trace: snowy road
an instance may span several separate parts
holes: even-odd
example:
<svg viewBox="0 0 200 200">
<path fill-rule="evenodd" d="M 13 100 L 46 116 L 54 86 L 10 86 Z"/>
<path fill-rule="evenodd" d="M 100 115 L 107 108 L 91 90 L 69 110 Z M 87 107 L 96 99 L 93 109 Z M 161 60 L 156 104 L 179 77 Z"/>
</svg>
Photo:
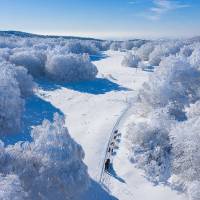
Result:
<svg viewBox="0 0 200 200">
<path fill-rule="evenodd" d="M 131 105 L 131 103 L 127 102 L 128 105 L 127 106 L 123 111 L 119 118 L 117 119 L 116 123 L 115 123 L 111 133 L 110 136 L 107 146 L 104 159 L 102 163 L 102 167 L 101 171 L 100 178 L 99 182 L 104 185 L 105 183 L 106 185 L 105 181 L 105 177 L 107 174 L 107 172 L 105 170 L 105 163 L 107 159 L 110 159 L 111 163 L 112 163 L 114 156 L 111 151 L 111 149 L 109 153 L 109 148 L 111 147 L 113 142 L 117 142 L 116 141 L 115 139 L 114 141 L 115 131 L 118 131 L 121 123 L 125 118 L 126 115 L 129 110 L 129 109 Z"/>
</svg>

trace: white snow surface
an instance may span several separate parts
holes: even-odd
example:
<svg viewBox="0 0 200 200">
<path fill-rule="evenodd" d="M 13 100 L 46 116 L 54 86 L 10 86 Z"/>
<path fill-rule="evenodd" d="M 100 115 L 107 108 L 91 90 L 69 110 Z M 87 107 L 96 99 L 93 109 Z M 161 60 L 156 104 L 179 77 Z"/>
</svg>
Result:
<svg viewBox="0 0 200 200">
<path fill-rule="evenodd" d="M 98 182 L 100 178 L 100 174 L 104 163 L 104 158 L 107 146 L 112 129 L 116 121 L 127 107 L 129 100 L 135 96 L 142 85 L 148 78 L 150 72 L 147 72 L 132 68 L 127 68 L 120 65 L 124 56 L 124 52 L 114 51 L 105 51 L 106 57 L 93 62 L 97 67 L 99 72 L 98 77 L 94 82 L 84 86 L 74 88 L 64 86 L 52 91 L 40 89 L 37 94 L 46 101 L 48 101 L 54 106 L 62 111 L 66 117 L 66 124 L 72 137 L 79 143 L 81 144 L 85 152 L 85 159 L 84 161 L 88 167 L 89 173 L 94 180 Z M 126 142 L 126 129 L 127 123 L 124 119 L 120 125 L 122 134 L 121 143 L 113 162 L 113 167 L 117 176 L 109 176 L 109 178 L 106 182 L 106 186 L 113 196 L 120 200 L 186 200 L 187 198 L 183 195 L 179 194 L 168 187 L 163 185 L 155 186 L 146 179 L 143 172 L 135 167 L 129 160 L 128 149 Z M 94 199 L 98 199 L 103 200 L 98 194 Z M 92 200 L 93 196 L 88 199 Z M 127 114 L 125 119 L 128 119 Z"/>
</svg>

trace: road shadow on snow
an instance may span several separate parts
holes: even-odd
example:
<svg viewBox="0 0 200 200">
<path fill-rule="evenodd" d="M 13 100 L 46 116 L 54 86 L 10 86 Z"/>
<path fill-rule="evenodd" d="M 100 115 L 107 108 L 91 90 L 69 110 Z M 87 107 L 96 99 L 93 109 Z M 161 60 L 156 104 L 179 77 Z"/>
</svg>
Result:
<svg viewBox="0 0 200 200">
<path fill-rule="evenodd" d="M 44 119 L 49 119 L 47 120 L 53 121 L 53 116 L 55 112 L 57 112 L 62 115 L 64 114 L 60 111 L 60 110 L 56 108 L 50 103 L 46 101 L 45 101 L 37 96 L 34 95 L 26 99 L 25 108 L 25 112 L 23 113 L 22 122 L 23 122 L 22 127 L 21 133 L 8 135 L 1 138 L 6 145 L 10 144 L 14 144 L 19 141 L 32 141 L 31 135 L 30 134 L 32 127 L 32 126 L 36 126 L 41 124 Z"/>
<path fill-rule="evenodd" d="M 77 91 L 83 93 L 87 93 L 96 95 L 103 94 L 113 91 L 130 91 L 131 89 L 123 87 L 118 84 L 111 81 L 105 78 L 96 78 L 96 79 L 89 81 L 80 82 L 68 83 L 57 83 L 45 80 L 46 81 L 37 81 L 39 87 L 47 91 L 52 91 L 58 89 L 59 89 L 62 87 L 72 90 Z"/>
</svg>

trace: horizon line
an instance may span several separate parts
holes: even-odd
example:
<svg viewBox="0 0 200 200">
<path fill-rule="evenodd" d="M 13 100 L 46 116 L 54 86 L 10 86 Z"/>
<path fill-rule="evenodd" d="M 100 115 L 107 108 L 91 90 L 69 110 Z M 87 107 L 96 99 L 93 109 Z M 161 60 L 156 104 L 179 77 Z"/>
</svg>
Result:
<svg viewBox="0 0 200 200">
<path fill-rule="evenodd" d="M 123 40 L 121 41 L 128 40 L 143 39 L 147 40 L 166 39 L 186 39 L 198 37 L 200 36 L 200 34 L 197 34 L 185 36 L 166 36 L 162 35 L 158 36 L 147 36 L 141 35 L 139 38 L 138 34 L 140 33 L 135 34 L 135 36 L 132 34 L 125 34 L 124 32 L 124 36 L 122 33 L 117 35 L 118 34 L 109 34 L 105 32 L 101 32 L 101 34 L 96 32 L 96 35 L 95 33 L 77 32 L 72 32 L 68 34 L 67 35 L 66 31 L 62 32 L 50 32 L 36 31 L 32 31 L 8 29 L 0 29 L 1 32 L 18 32 L 36 35 L 40 36 L 44 36 L 49 37 L 47 36 L 54 37 L 71 37 L 84 38 L 100 40 L 114 40 L 118 41 Z"/>
</svg>

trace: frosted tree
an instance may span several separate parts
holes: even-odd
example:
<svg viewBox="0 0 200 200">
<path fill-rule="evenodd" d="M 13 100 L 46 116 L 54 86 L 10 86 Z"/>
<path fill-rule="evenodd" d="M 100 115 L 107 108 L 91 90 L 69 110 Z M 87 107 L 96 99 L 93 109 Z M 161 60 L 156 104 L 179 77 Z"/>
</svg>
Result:
<svg viewBox="0 0 200 200">
<path fill-rule="evenodd" d="M 200 100 L 196 101 L 194 104 L 190 104 L 188 108 L 187 106 L 185 109 L 187 117 L 190 118 L 196 117 L 200 116 Z"/>
<path fill-rule="evenodd" d="M 174 42 L 172 41 L 168 41 L 170 42 L 161 42 L 157 44 L 152 52 L 151 54 L 150 52 L 149 59 L 149 64 L 151 64 L 153 66 L 158 66 L 161 61 L 163 57 L 168 57 L 170 55 L 174 55 L 179 52 L 182 45 L 182 43 L 174 41 Z"/>
<path fill-rule="evenodd" d="M 19 179 L 16 175 L 4 175 L 0 174 L 0 199 L 5 200 L 26 200 L 28 195 L 27 194 L 23 189 L 23 188 Z"/>
<path fill-rule="evenodd" d="M 199 200 L 200 196 L 200 181 L 196 181 L 192 182 L 189 186 L 188 189 L 189 200 Z"/>
<path fill-rule="evenodd" d="M 191 64 L 192 65 L 197 68 L 200 69 L 200 48 L 199 47 L 194 50 L 189 58 L 189 60 Z"/>
<path fill-rule="evenodd" d="M 20 90 L 19 85 L 15 77 L 15 71 L 11 68 L 10 68 L 4 63 L 0 65 L 1 74 L 0 75 L 0 134 L 4 134 L 16 132 L 20 130 L 21 124 L 21 118 L 24 107 L 24 101 L 21 97 L 21 93 Z"/>
<path fill-rule="evenodd" d="M 45 199 L 52 200 L 56 199 L 63 200 L 70 200 L 81 195 L 87 188 L 89 184 L 89 178 L 86 165 L 83 163 L 84 153 L 80 145 L 75 142 L 70 136 L 67 129 L 64 126 L 64 118 L 55 113 L 53 124 L 47 120 L 44 120 L 42 124 L 36 127 L 32 130 L 32 142 L 17 143 L 14 145 L 3 148 L 1 144 L 0 164 L 0 173 L 5 174 L 14 174 L 19 177 L 22 186 L 24 190 L 28 195 L 29 199 L 35 200 L 40 199 Z"/>
<path fill-rule="evenodd" d="M 43 75 L 44 74 L 45 60 L 45 55 L 41 54 L 38 52 L 36 53 L 30 50 L 25 50 L 27 51 L 19 51 L 10 56 L 10 62 L 18 66 L 22 66 L 26 68 L 30 74 L 34 76 L 34 77 L 38 77 Z"/>
<path fill-rule="evenodd" d="M 127 53 L 124 57 L 122 61 L 122 65 L 128 67 L 137 68 L 138 66 L 139 61 L 140 63 L 140 58 L 137 56 L 130 53 Z"/>
<path fill-rule="evenodd" d="M 199 194 L 200 188 L 200 172 L 199 168 L 200 164 L 200 140 L 199 127 L 200 119 L 199 115 L 196 115 L 196 113 L 190 112 L 194 114 L 187 117 L 189 117 L 187 121 L 179 123 L 175 126 L 173 128 L 170 132 L 170 138 L 172 146 L 172 172 L 181 178 L 182 182 L 186 185 L 188 195 L 190 200 L 198 200 L 199 198 L 200 192 Z"/>
<path fill-rule="evenodd" d="M 86 54 L 82 55 L 72 54 L 67 54 L 65 55 L 49 55 L 47 61 L 45 68 L 46 68 L 46 73 L 49 78 L 53 80 L 64 82 L 73 82 L 91 80 L 95 79 L 96 76 L 98 71 L 97 70 L 96 66 L 90 62 L 89 58 Z"/>
<path fill-rule="evenodd" d="M 191 45 L 187 45 L 183 46 L 180 50 L 180 54 L 183 56 L 187 57 L 191 56 L 191 55 L 193 51 L 193 49 Z"/>
<path fill-rule="evenodd" d="M 23 67 L 20 66 L 16 67 L 12 66 L 14 71 L 15 71 L 15 77 L 17 81 L 21 92 L 21 96 L 24 97 L 25 97 L 29 96 L 33 94 L 33 91 L 36 86 L 36 85 L 33 80 L 32 76 L 29 74 L 28 73 L 27 69 Z"/>
<path fill-rule="evenodd" d="M 75 40 L 72 40 L 68 41 L 65 47 L 67 51 L 71 53 L 80 54 L 87 53 L 91 55 L 96 54 L 100 51 L 99 50 L 95 45 L 93 42 L 89 41 L 81 41 Z"/>
<path fill-rule="evenodd" d="M 190 65 L 187 61 L 182 58 L 171 56 L 169 57 L 164 59 L 160 64 L 160 65 L 152 76 L 150 76 L 148 83 L 145 83 L 142 90 L 141 90 L 139 95 L 141 100 L 145 103 L 155 108 L 162 107 L 166 107 L 164 106 L 170 105 L 170 109 L 171 109 L 175 112 L 179 110 L 183 110 L 185 105 L 189 105 L 189 104 L 198 100 L 200 96 L 200 90 L 199 86 L 200 82 L 200 72 L 194 67 Z M 172 108 L 174 104 L 174 111 Z"/>
<path fill-rule="evenodd" d="M 110 50 L 116 51 L 120 50 L 121 46 L 122 45 L 118 42 L 112 42 L 110 46 Z"/>
<path fill-rule="evenodd" d="M 153 42 L 148 42 L 144 44 L 137 50 L 136 54 L 141 58 L 141 60 L 145 61 L 149 60 L 149 56 L 152 51 L 154 50 L 154 46 Z"/>
<path fill-rule="evenodd" d="M 161 109 L 157 109 L 157 110 L 150 112 L 147 117 L 147 120 L 142 122 L 129 124 L 128 137 L 131 143 L 131 161 L 136 163 L 137 166 L 145 170 L 146 173 L 151 181 L 156 182 L 165 181 L 169 178 L 170 174 L 170 158 L 171 146 L 169 138 L 169 130 L 174 122 L 169 117 L 165 110 Z"/>
</svg>

